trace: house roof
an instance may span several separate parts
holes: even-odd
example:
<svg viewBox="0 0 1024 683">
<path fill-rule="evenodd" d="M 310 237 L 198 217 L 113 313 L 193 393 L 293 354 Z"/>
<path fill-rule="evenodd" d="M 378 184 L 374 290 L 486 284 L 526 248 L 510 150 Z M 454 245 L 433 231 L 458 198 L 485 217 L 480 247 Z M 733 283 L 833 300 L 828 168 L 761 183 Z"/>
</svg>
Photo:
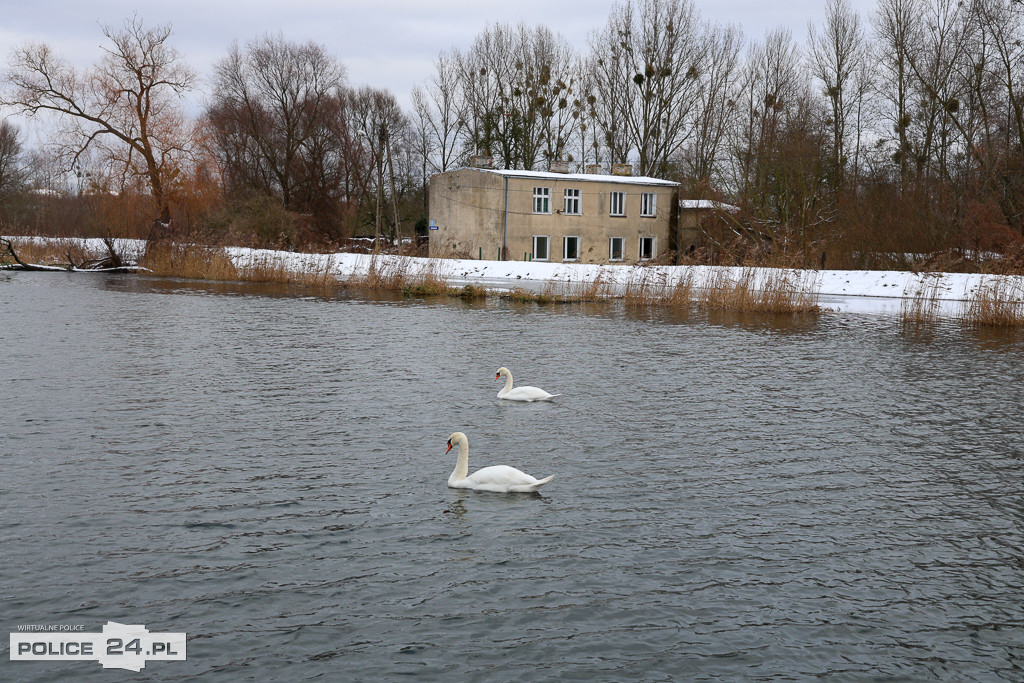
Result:
<svg viewBox="0 0 1024 683">
<path fill-rule="evenodd" d="M 464 167 L 458 170 L 470 170 L 510 177 L 551 180 L 565 180 L 585 182 L 610 182 L 641 185 L 676 187 L 680 183 L 650 177 L 601 174 L 571 173 L 565 173 L 538 171 L 494 169 L 471 167 Z"/>
<path fill-rule="evenodd" d="M 680 199 L 679 204 L 680 208 L 684 209 L 699 210 L 720 210 L 730 212 L 736 212 L 740 210 L 739 207 L 717 201 L 705 199 Z"/>
</svg>

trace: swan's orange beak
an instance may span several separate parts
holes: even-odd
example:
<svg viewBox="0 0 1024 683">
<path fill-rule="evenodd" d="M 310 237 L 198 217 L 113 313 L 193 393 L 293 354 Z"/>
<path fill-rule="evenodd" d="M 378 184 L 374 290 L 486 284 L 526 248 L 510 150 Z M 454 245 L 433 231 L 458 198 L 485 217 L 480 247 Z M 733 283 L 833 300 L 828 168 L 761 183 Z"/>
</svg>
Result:
<svg viewBox="0 0 1024 683">
<path fill-rule="evenodd" d="M 495 379 L 500 379 L 500 373 L 497 373 Z"/>
<path fill-rule="evenodd" d="M 447 443 L 446 454 L 451 450 L 452 446 L 452 444 L 450 440 Z"/>
</svg>

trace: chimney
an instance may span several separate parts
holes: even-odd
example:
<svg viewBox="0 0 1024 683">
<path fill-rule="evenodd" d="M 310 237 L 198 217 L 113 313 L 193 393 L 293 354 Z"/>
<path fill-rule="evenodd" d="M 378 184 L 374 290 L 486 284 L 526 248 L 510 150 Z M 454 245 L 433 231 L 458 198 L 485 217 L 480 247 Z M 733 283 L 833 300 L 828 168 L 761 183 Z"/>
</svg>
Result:
<svg viewBox="0 0 1024 683">
<path fill-rule="evenodd" d="M 588 174 L 595 175 L 599 175 L 603 174 L 603 168 L 601 164 L 592 164 L 586 166 L 585 171 Z"/>
<path fill-rule="evenodd" d="M 550 172 L 567 174 L 569 171 L 569 162 L 561 159 L 552 159 L 549 163 L 549 168 Z"/>
<path fill-rule="evenodd" d="M 632 165 L 625 163 L 612 163 L 612 175 L 621 176 L 632 176 Z"/>
<path fill-rule="evenodd" d="M 471 167 L 489 169 L 494 167 L 494 160 L 492 156 L 488 155 L 476 155 L 471 158 Z"/>
</svg>

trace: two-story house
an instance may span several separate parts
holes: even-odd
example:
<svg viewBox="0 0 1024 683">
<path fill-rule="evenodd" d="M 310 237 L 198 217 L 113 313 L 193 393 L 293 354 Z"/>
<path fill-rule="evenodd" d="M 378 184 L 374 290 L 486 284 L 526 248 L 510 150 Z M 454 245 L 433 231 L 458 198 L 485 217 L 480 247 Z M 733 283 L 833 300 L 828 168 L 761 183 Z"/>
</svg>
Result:
<svg viewBox="0 0 1024 683">
<path fill-rule="evenodd" d="M 473 166 L 434 175 L 430 180 L 429 253 L 430 257 L 458 257 L 494 260 L 532 260 L 558 262 L 631 264 L 657 258 L 661 252 L 677 249 L 678 183 L 647 177 L 633 177 L 616 165 L 613 174 L 503 170 Z"/>
</svg>

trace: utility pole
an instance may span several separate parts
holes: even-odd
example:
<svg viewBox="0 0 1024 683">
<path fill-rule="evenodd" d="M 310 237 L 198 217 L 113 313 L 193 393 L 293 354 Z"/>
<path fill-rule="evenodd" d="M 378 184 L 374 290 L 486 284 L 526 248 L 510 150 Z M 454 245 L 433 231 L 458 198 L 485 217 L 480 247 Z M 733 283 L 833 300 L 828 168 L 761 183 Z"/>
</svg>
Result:
<svg viewBox="0 0 1024 683">
<path fill-rule="evenodd" d="M 395 190 L 395 176 L 390 146 L 390 136 L 382 125 L 382 133 L 384 137 L 390 176 L 391 195 L 394 214 L 394 235 L 396 250 L 397 253 L 401 253 L 401 235 L 396 193 Z"/>
<path fill-rule="evenodd" d="M 374 253 L 379 253 L 381 234 L 381 214 L 383 163 L 383 144 L 386 139 L 384 126 L 381 123 L 378 128 L 378 143 L 376 152 L 377 172 L 375 231 Z"/>
</svg>

